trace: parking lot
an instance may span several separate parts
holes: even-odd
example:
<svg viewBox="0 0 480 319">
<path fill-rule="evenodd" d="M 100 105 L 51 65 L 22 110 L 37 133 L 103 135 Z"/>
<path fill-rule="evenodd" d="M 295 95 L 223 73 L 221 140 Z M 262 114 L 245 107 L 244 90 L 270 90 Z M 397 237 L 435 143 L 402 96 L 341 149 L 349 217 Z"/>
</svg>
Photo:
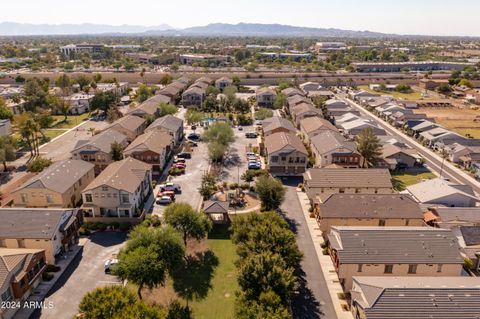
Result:
<svg viewBox="0 0 480 319">
<path fill-rule="evenodd" d="M 82 251 L 78 254 L 54 286 L 45 299 L 45 303 L 52 302 L 54 308 L 38 310 L 34 313 L 31 318 L 53 319 L 62 318 L 73 318 L 78 312 L 78 306 L 84 295 L 95 288 L 113 284 L 119 284 L 119 280 L 115 276 L 104 273 L 104 263 L 120 250 L 126 239 L 126 233 L 120 232 L 100 232 L 92 235 L 85 244 Z"/>
</svg>

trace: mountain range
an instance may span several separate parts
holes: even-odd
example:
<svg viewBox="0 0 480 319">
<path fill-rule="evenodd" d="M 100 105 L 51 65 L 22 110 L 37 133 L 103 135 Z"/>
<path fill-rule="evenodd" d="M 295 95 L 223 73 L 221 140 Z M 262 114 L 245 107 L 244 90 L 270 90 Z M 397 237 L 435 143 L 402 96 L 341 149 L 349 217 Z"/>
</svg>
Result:
<svg viewBox="0 0 480 319">
<path fill-rule="evenodd" d="M 320 28 L 304 27 L 276 24 L 240 23 L 236 24 L 214 23 L 203 26 L 198 26 L 181 29 L 177 29 L 165 24 L 161 24 L 156 26 L 124 25 L 115 26 L 111 25 L 86 23 L 82 24 L 28 24 L 12 22 L 2 22 L 0 25 L 0 36 L 54 35 L 106 35 L 169 36 L 245 36 L 276 37 L 326 37 L 349 38 L 367 38 L 404 37 L 401 35 L 390 34 L 368 31 L 361 31 L 345 30 L 333 28 Z"/>
</svg>

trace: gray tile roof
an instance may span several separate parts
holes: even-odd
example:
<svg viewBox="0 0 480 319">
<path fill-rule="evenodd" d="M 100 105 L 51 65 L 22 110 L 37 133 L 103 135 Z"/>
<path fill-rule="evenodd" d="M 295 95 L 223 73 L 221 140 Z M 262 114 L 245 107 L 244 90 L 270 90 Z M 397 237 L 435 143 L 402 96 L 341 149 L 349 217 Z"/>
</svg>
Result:
<svg viewBox="0 0 480 319">
<path fill-rule="evenodd" d="M 283 128 L 287 129 L 292 132 L 296 133 L 296 130 L 292 123 L 288 120 L 282 117 L 277 116 L 273 116 L 273 117 L 265 119 L 262 123 L 264 133 L 265 132 L 269 132 L 278 128 Z"/>
<path fill-rule="evenodd" d="M 324 168 L 310 168 L 304 175 L 304 179 L 308 186 L 309 187 L 329 187 L 334 188 L 338 187 L 353 188 L 362 188 L 366 187 L 371 188 L 392 188 L 391 177 L 390 173 L 388 169 L 346 169 Z"/>
<path fill-rule="evenodd" d="M 341 264 L 463 264 L 463 259 L 460 254 L 460 248 L 454 235 L 450 230 L 427 227 L 373 227 L 351 226 L 333 226 L 328 236 L 331 247 L 337 251 L 339 258 Z"/>
<path fill-rule="evenodd" d="M 54 163 L 50 166 L 21 185 L 16 191 L 26 188 L 45 188 L 59 193 L 63 193 L 73 186 L 77 181 L 83 177 L 90 171 L 94 169 L 94 164 L 81 160 L 75 160 L 69 159 Z"/>
<path fill-rule="evenodd" d="M 210 200 L 204 202 L 204 206 L 203 211 L 206 213 L 228 213 L 229 206 L 229 202 L 227 201 L 210 201 Z"/>
<path fill-rule="evenodd" d="M 366 319 L 476 319 L 480 317 L 480 279 L 468 277 L 368 277 L 354 277 L 355 290 L 351 291 L 353 301 L 359 304 L 365 311 Z"/>
<path fill-rule="evenodd" d="M 168 133 L 164 131 L 160 130 L 152 130 L 139 136 L 130 144 L 126 147 L 124 151 L 124 155 L 129 155 L 136 152 L 143 152 L 148 150 L 156 153 L 160 154 L 162 150 L 173 143 L 173 137 Z"/>
<path fill-rule="evenodd" d="M 383 218 L 381 219 L 396 218 L 423 219 L 423 213 L 421 208 L 417 202 L 413 200 L 410 196 L 402 194 L 332 194 L 329 198 L 319 205 L 319 213 L 322 218 Z"/>
<path fill-rule="evenodd" d="M 289 147 L 297 151 L 307 155 L 308 153 L 303 143 L 298 136 L 291 132 L 287 133 L 283 132 L 279 132 L 272 134 L 265 137 L 265 147 L 268 153 L 271 154 L 275 152 L 279 151 L 287 147 Z"/>
<path fill-rule="evenodd" d="M 146 130 L 150 130 L 154 128 L 164 128 L 168 130 L 168 131 L 175 132 L 180 129 L 183 125 L 183 120 L 179 118 L 172 115 L 166 115 L 157 119 L 151 124 L 149 126 Z"/>
<path fill-rule="evenodd" d="M 139 113 L 145 113 L 150 115 L 154 115 L 157 111 L 160 104 L 165 103 L 170 103 L 170 98 L 167 96 L 160 94 L 159 94 L 150 98 L 142 103 L 135 109 L 130 112 L 130 113 L 134 114 Z"/>
<path fill-rule="evenodd" d="M 445 180 L 440 178 L 433 178 L 407 187 L 408 192 L 417 199 L 420 203 L 432 203 L 440 201 L 444 198 L 454 195 L 460 196 L 464 196 L 476 201 L 480 201 L 474 194 L 473 189 L 470 185 L 459 185 Z"/>
<path fill-rule="evenodd" d="M 69 223 L 71 218 L 76 218 L 75 210 L 69 209 L 61 209 L 41 208 L 37 209 L 27 208 L 0 208 L 0 218 L 3 222 L 0 225 L 0 238 L 5 239 L 10 238 L 27 239 L 51 239 L 57 230 Z"/>
<path fill-rule="evenodd" d="M 348 149 L 352 152 L 357 153 L 357 148 L 356 143 L 352 141 L 348 141 L 344 138 L 342 134 L 332 131 L 328 130 L 310 138 L 310 141 L 312 145 L 321 155 L 334 150 L 341 147 Z"/>
<path fill-rule="evenodd" d="M 146 122 L 146 120 L 142 118 L 132 115 L 127 115 L 112 123 L 107 129 L 112 128 L 113 128 L 118 125 L 129 131 L 134 132 Z"/>
<path fill-rule="evenodd" d="M 126 143 L 127 137 L 123 134 L 115 130 L 107 130 L 93 136 L 88 140 L 82 140 L 78 141 L 72 152 L 73 153 L 79 149 L 90 145 L 93 149 L 107 153 L 109 153 L 111 149 L 111 145 L 116 142 L 120 144 Z"/>
</svg>

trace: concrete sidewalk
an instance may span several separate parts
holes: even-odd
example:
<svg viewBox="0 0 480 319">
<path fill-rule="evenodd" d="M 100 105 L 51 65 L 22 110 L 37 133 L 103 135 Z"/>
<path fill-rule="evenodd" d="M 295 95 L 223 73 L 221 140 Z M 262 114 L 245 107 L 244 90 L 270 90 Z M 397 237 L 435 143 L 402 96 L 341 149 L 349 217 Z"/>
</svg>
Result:
<svg viewBox="0 0 480 319">
<path fill-rule="evenodd" d="M 325 279 L 327 283 L 328 291 L 333 302 L 334 308 L 337 315 L 338 319 L 353 319 L 353 315 L 350 311 L 341 309 L 343 305 L 348 305 L 346 301 L 339 299 L 339 294 L 343 294 L 343 290 L 341 286 L 332 261 L 329 255 L 323 255 L 321 246 L 324 242 L 322 235 L 315 218 L 311 218 L 308 211 L 310 204 L 308 197 L 304 192 L 297 190 L 298 198 L 307 222 L 310 235 L 314 244 L 316 253 Z"/>
<path fill-rule="evenodd" d="M 34 289 L 31 295 L 27 298 L 25 302 L 32 302 L 30 301 L 38 302 L 43 301 L 59 279 L 66 270 L 70 264 L 75 258 L 83 249 L 83 247 L 88 239 L 84 238 L 81 238 L 78 245 L 74 247 L 71 251 L 65 252 L 62 258 L 55 264 L 61 268 L 61 270 L 55 273 L 52 273 L 54 277 L 49 281 L 41 281 L 39 285 Z M 23 319 L 28 318 L 38 309 L 32 308 L 22 308 L 17 311 L 13 318 L 18 319 Z"/>
</svg>

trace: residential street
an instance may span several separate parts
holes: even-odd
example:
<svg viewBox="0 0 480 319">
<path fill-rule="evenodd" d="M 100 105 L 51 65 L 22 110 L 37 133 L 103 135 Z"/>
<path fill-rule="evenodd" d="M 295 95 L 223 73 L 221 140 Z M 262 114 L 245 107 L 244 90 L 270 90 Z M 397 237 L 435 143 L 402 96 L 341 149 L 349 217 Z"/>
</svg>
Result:
<svg viewBox="0 0 480 319">
<path fill-rule="evenodd" d="M 296 191 L 297 184 L 301 182 L 301 178 L 289 178 L 288 181 L 284 181 L 284 185 L 287 189 L 285 199 L 281 207 L 282 211 L 286 212 L 286 217 L 297 237 L 297 242 L 300 249 L 304 255 L 301 265 L 299 285 L 299 293 L 293 299 L 292 305 L 294 318 L 303 319 L 312 319 L 319 318 L 332 319 L 337 318 L 327 286 L 325 279 L 322 273 L 312 240 L 300 205 Z"/>
<path fill-rule="evenodd" d="M 390 134 L 400 141 L 417 150 L 419 153 L 425 160 L 429 168 L 439 174 L 442 167 L 442 160 L 440 156 L 429 149 L 428 149 L 387 123 L 377 117 L 349 99 L 347 99 L 345 93 L 341 93 L 336 96 L 358 110 L 363 114 L 363 115 L 373 120 L 379 124 L 379 126 L 386 130 Z M 453 181 L 456 181 L 462 184 L 471 185 L 476 193 L 480 193 L 480 183 L 465 173 L 461 171 L 446 160 L 444 162 L 442 176 L 448 178 Z"/>
<path fill-rule="evenodd" d="M 53 309 L 45 309 L 36 311 L 30 318 L 43 318 L 47 319 L 72 318 L 78 313 L 78 305 L 85 294 L 97 287 L 120 283 L 116 277 L 104 273 L 104 262 L 114 254 L 118 253 L 126 238 L 126 233 L 120 232 L 100 232 L 92 235 L 84 246 L 83 251 L 79 253 L 69 266 L 67 270 L 62 276 L 49 293 L 44 302 L 53 302 Z"/>
</svg>

